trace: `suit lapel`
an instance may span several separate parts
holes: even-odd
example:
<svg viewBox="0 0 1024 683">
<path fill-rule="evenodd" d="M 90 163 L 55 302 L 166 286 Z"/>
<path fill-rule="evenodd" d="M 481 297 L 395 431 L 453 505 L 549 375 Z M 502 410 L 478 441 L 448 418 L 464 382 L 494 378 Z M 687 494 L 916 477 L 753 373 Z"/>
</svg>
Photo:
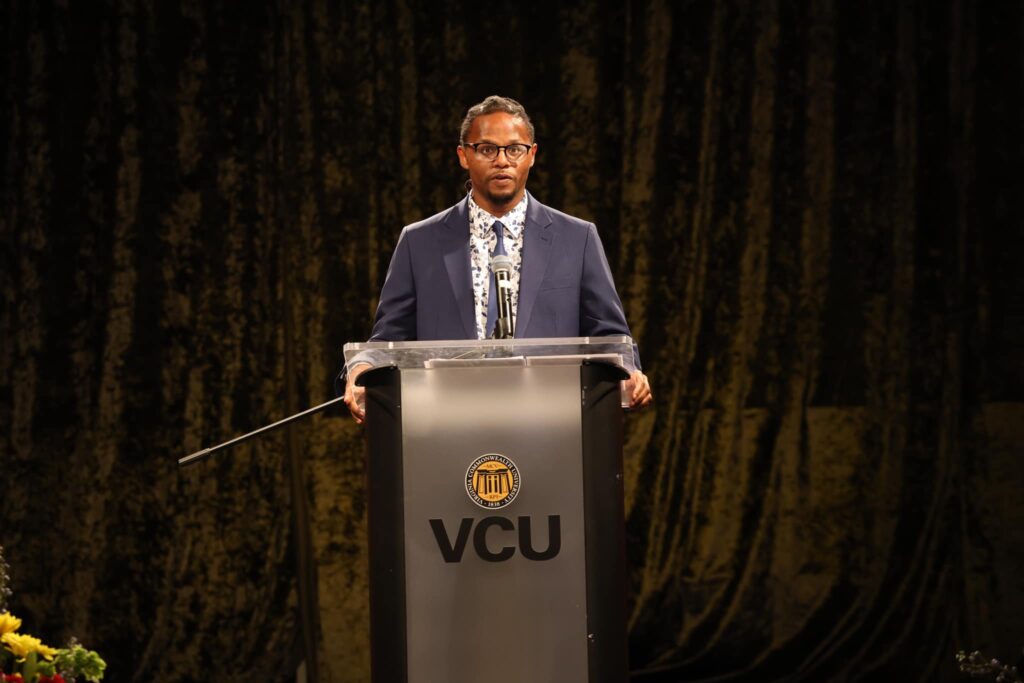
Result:
<svg viewBox="0 0 1024 683">
<path fill-rule="evenodd" d="M 549 211 L 530 194 L 528 201 L 523 249 L 519 299 L 515 327 L 515 337 L 522 337 L 528 326 L 534 304 L 549 261 L 553 240 L 552 222 Z"/>
<path fill-rule="evenodd" d="M 445 217 L 443 227 L 438 234 L 438 246 L 442 254 L 449 280 L 464 329 L 464 338 L 475 339 L 477 335 L 474 320 L 473 290 L 470 269 L 468 209 L 468 198 L 453 207 Z"/>
</svg>

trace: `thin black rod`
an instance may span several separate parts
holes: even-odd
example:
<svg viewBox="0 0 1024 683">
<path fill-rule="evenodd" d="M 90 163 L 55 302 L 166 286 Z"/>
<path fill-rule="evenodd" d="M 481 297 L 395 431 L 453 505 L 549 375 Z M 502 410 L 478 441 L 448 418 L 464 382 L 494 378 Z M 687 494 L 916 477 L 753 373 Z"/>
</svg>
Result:
<svg viewBox="0 0 1024 683">
<path fill-rule="evenodd" d="M 344 401 L 344 395 L 278 421 L 210 448 L 206 448 L 183 457 L 178 460 L 178 466 L 186 466 L 210 457 L 216 452 L 230 447 L 254 437 L 281 427 L 297 420 L 325 409 L 337 403 Z"/>
</svg>

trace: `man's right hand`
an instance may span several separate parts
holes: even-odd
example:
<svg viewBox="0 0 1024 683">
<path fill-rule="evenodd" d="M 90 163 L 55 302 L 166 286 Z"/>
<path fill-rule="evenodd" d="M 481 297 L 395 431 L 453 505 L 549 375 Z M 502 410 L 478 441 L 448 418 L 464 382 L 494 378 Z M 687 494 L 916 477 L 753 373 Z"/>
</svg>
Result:
<svg viewBox="0 0 1024 683">
<path fill-rule="evenodd" d="M 363 372 L 371 368 L 370 364 L 360 364 L 350 369 L 346 378 L 346 387 L 344 397 L 344 401 L 357 424 L 362 424 L 365 419 L 365 388 L 356 385 L 356 380 L 359 376 Z"/>
</svg>

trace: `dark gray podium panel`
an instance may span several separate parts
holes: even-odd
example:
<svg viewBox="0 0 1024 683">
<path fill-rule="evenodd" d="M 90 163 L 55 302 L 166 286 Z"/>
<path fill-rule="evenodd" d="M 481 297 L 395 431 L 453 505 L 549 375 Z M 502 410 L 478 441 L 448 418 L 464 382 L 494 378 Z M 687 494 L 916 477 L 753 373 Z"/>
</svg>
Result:
<svg viewBox="0 0 1024 683">
<path fill-rule="evenodd" d="M 371 621 L 373 680 L 377 683 L 459 683 L 486 679 L 490 683 L 623 682 L 626 678 L 621 456 L 622 433 L 617 371 L 606 366 L 567 365 L 538 367 L 476 367 L 400 371 L 378 371 L 368 374 L 368 429 L 370 441 Z M 512 501 L 495 508 L 482 507 L 467 493 L 467 470 L 479 457 L 495 453 L 516 469 L 518 491 Z"/>
</svg>

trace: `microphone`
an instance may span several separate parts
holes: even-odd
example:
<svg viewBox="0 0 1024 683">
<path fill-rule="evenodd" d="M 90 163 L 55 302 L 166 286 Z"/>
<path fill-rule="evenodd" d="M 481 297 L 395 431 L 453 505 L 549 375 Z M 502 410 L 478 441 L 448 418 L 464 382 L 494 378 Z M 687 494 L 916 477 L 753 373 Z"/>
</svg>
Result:
<svg viewBox="0 0 1024 683">
<path fill-rule="evenodd" d="M 514 325 L 512 313 L 512 284 L 511 280 L 512 266 L 511 259 L 505 255 L 496 255 L 491 257 L 490 268 L 494 275 L 493 285 L 496 286 L 497 317 L 493 335 L 494 339 L 507 339 L 514 337 Z"/>
</svg>

